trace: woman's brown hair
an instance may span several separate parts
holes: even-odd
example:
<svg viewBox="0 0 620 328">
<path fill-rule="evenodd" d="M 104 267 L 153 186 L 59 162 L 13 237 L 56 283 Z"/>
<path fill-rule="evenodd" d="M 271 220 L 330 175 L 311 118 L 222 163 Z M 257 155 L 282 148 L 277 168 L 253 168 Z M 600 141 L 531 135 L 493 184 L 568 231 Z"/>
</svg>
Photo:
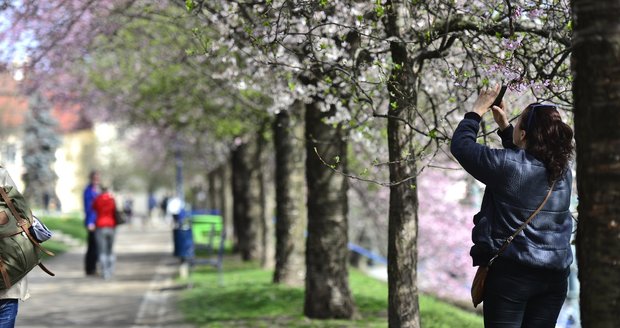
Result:
<svg viewBox="0 0 620 328">
<path fill-rule="evenodd" d="M 549 183 L 558 180 L 569 168 L 569 163 L 573 156 L 574 147 L 573 142 L 573 131 L 567 124 L 563 122 L 560 115 L 555 106 L 535 103 L 527 106 L 520 121 L 520 128 L 526 132 L 526 143 L 525 150 L 544 163 L 547 170 Z"/>
</svg>

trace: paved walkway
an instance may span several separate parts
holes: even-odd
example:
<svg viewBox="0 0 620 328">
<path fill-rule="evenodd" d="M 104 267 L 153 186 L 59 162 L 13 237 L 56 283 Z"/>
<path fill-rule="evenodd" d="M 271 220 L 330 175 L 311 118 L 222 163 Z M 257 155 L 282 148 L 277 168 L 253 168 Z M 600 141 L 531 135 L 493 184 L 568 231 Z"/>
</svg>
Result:
<svg viewBox="0 0 620 328">
<path fill-rule="evenodd" d="M 184 323 L 174 304 L 178 293 L 185 286 L 175 286 L 173 280 L 178 271 L 178 260 L 172 257 L 172 234 L 169 228 L 160 227 L 144 230 L 126 225 L 118 228 L 115 249 L 117 256 L 116 274 L 111 280 L 106 281 L 99 277 L 85 277 L 83 267 L 84 246 L 75 247 L 70 251 L 44 262 L 49 269 L 56 273 L 56 277 L 49 277 L 40 269 L 35 267 L 29 275 L 31 298 L 25 302 L 21 302 L 16 327 L 187 327 L 193 327 Z"/>
</svg>

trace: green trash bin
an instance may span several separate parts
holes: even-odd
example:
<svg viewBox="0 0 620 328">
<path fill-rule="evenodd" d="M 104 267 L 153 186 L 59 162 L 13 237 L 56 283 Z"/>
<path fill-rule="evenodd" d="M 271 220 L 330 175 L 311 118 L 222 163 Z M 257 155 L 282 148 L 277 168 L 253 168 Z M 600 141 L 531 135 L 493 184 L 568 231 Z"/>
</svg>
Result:
<svg viewBox="0 0 620 328">
<path fill-rule="evenodd" d="M 213 250 L 219 247 L 223 226 L 223 221 L 221 215 L 199 214 L 192 215 L 192 230 L 194 245 L 198 248 L 206 248 Z"/>
</svg>

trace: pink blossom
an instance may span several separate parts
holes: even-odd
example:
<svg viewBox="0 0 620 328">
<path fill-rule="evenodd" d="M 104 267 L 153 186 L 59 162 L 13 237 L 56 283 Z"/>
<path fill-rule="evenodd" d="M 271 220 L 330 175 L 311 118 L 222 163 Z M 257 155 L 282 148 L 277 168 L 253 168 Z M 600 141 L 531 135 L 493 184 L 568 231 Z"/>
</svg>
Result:
<svg viewBox="0 0 620 328">
<path fill-rule="evenodd" d="M 528 18 L 532 19 L 533 20 L 541 16 L 543 12 L 543 10 L 538 8 L 530 10 L 527 13 Z"/>
<path fill-rule="evenodd" d="M 504 38 L 502 41 L 503 46 L 508 50 L 510 51 L 514 51 L 515 50 L 522 45 L 521 43 L 522 39 L 520 38 L 514 39 L 510 39 Z"/>
<path fill-rule="evenodd" d="M 471 230 L 473 226 L 472 218 L 477 211 L 476 200 L 471 197 L 468 188 L 478 188 L 470 183 L 474 182 L 466 179 L 467 175 L 463 170 L 446 170 L 427 168 L 418 178 L 419 212 L 418 267 L 419 271 L 418 282 L 421 290 L 433 293 L 443 297 L 460 300 L 467 300 L 471 281 L 475 272 L 469 254 L 469 250 L 472 245 L 471 238 Z"/>
</svg>

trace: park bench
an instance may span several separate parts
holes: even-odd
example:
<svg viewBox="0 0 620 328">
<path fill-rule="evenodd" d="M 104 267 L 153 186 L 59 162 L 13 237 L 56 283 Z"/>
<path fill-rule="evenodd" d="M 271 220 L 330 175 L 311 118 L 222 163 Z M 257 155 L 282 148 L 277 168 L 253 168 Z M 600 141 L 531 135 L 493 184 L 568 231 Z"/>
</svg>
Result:
<svg viewBox="0 0 620 328">
<path fill-rule="evenodd" d="M 193 211 L 191 215 L 192 229 L 192 236 L 194 244 L 194 256 L 188 260 L 191 267 L 199 265 L 210 265 L 217 269 L 221 280 L 222 266 L 226 237 L 222 216 L 216 211 Z"/>
<path fill-rule="evenodd" d="M 372 261 L 372 263 L 382 265 L 387 265 L 387 260 L 386 258 L 367 249 L 366 249 L 359 245 L 349 242 L 347 245 L 349 250 L 354 253 L 358 254 Z"/>
</svg>

